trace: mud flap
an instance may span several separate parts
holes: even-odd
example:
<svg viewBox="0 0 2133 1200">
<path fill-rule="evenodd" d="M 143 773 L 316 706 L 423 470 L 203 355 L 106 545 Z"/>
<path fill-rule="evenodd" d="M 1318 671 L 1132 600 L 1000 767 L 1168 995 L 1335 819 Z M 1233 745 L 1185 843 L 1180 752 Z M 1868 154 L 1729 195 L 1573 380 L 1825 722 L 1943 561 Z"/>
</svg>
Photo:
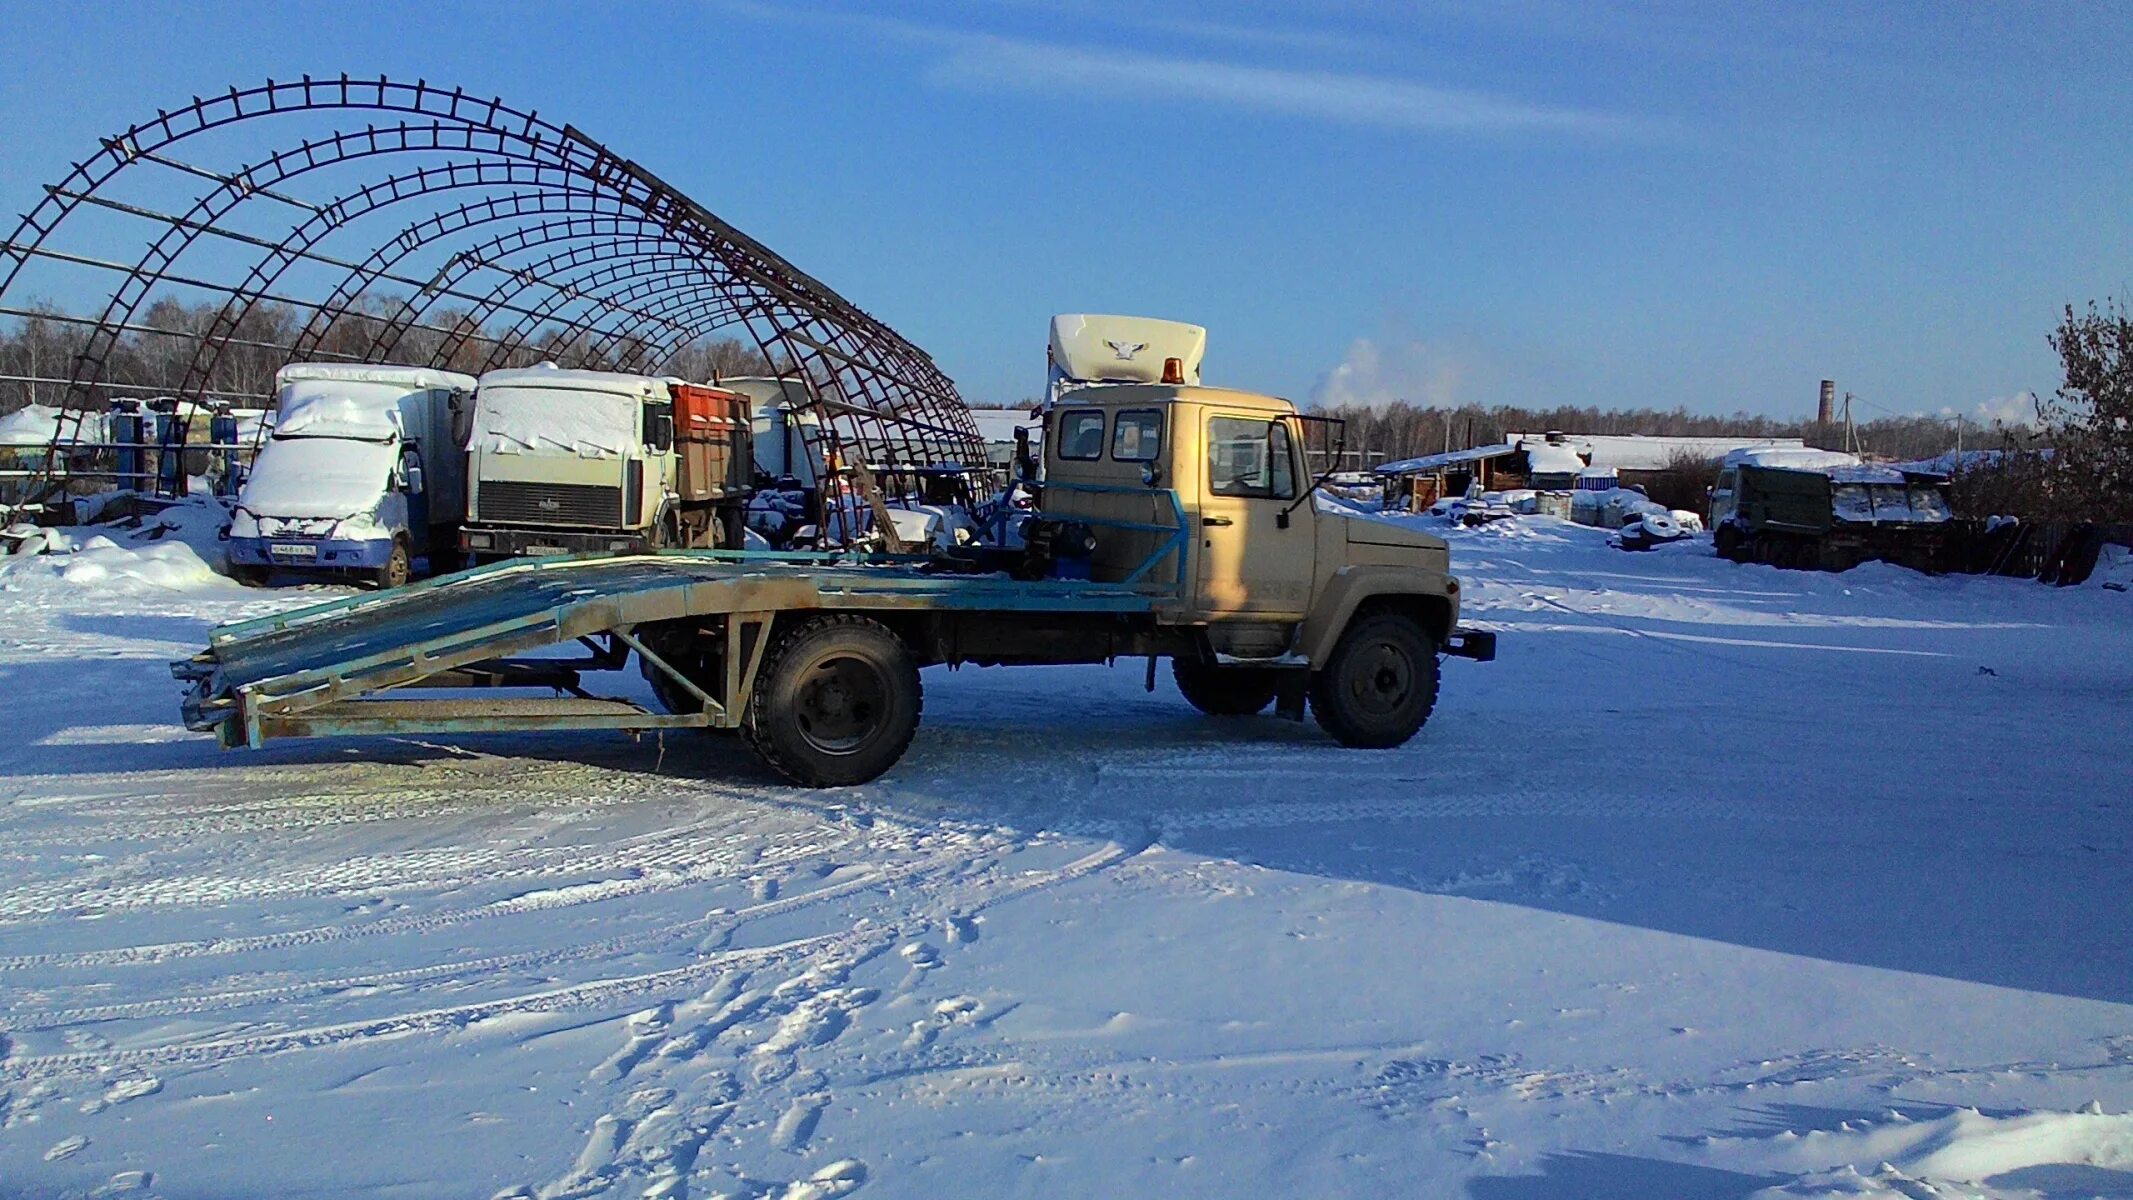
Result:
<svg viewBox="0 0 2133 1200">
<path fill-rule="evenodd" d="M 1305 718 L 1306 702 L 1310 673 L 1306 670 L 1289 669 L 1279 672 L 1273 712 L 1278 716 L 1293 721 L 1301 722 Z"/>
</svg>

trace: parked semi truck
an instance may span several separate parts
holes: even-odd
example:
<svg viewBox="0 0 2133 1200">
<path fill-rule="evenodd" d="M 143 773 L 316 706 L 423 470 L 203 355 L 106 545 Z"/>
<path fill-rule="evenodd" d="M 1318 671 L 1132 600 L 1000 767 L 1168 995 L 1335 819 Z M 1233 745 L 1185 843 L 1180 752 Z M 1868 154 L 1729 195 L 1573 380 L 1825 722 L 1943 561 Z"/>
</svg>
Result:
<svg viewBox="0 0 2133 1200">
<path fill-rule="evenodd" d="M 263 583 L 274 568 L 361 575 L 383 588 L 407 584 L 416 558 L 455 557 L 466 503 L 465 465 L 455 423 L 463 419 L 476 381 L 463 374 L 408 367 L 294 363 L 277 372 L 274 423 L 235 502 L 227 552 L 233 578 L 249 584 Z"/>
<path fill-rule="evenodd" d="M 468 450 L 469 502 L 462 548 L 478 560 L 571 553 L 631 553 L 672 548 L 712 548 L 740 546 L 743 510 L 753 477 L 747 397 L 728 390 L 661 377 L 543 367 L 485 373 L 475 392 Z"/>
<path fill-rule="evenodd" d="M 1717 552 L 1728 559 L 1802 569 L 1843 571 L 1873 558 L 1922 569 L 1938 569 L 1946 564 L 1952 520 L 1945 477 L 1865 463 L 1851 454 L 1819 450 L 1743 449 L 1727 455 L 1711 493 L 1710 516 Z"/>
<path fill-rule="evenodd" d="M 852 785 L 878 776 L 903 755 L 918 728 L 924 667 L 1094 663 L 1145 657 L 1150 688 L 1164 658 L 1185 700 L 1211 715 L 1310 714 L 1344 746 L 1400 746 L 1423 726 L 1438 699 L 1440 655 L 1493 659 L 1495 635 L 1459 624 L 1461 592 L 1441 538 L 1316 505 L 1303 451 L 1304 420 L 1287 400 L 1180 383 L 1128 383 L 1059 392 L 1047 417 L 1038 504 L 1010 543 L 939 549 L 923 556 L 702 550 L 601 559 L 561 558 L 492 565 L 381 597 L 349 599 L 218 629 L 203 652 L 172 666 L 191 685 L 182 709 L 188 728 L 215 731 L 226 747 L 327 734 L 685 728 L 737 731 L 773 769 L 806 786 Z M 588 690 L 585 674 L 626 668 L 634 654 L 664 712 Z M 551 694 L 517 698 L 486 691 L 437 700 L 427 688 L 535 688 Z M 572 642 L 591 650 L 572 659 L 530 656 Z"/>
</svg>

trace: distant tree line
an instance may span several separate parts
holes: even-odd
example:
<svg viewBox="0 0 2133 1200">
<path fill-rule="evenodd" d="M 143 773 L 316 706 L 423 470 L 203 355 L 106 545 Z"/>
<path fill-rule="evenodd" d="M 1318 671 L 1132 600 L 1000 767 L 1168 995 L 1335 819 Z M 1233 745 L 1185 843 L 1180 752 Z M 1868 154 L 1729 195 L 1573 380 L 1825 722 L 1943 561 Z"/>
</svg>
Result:
<svg viewBox="0 0 2133 1200">
<path fill-rule="evenodd" d="M 214 329 L 222 307 L 216 303 L 189 304 L 168 296 L 153 303 L 117 337 L 96 374 L 99 398 L 177 393 L 189 378 L 204 372 L 205 390 L 241 406 L 259 406 L 271 391 L 274 372 L 289 359 L 289 350 L 306 332 L 307 312 L 273 302 L 252 305 L 230 331 L 219 353 L 204 353 L 203 335 Z M 477 373 L 491 362 L 505 329 L 485 327 L 465 311 L 431 310 L 409 325 L 400 300 L 375 296 L 318 331 L 308 358 L 324 362 L 375 361 L 380 333 L 390 333 L 397 317 L 406 327 L 397 337 L 390 361 Z M 0 323 L 0 416 L 33 402 L 56 406 L 66 399 L 76 362 L 94 327 L 48 305 L 31 305 L 39 314 Z M 686 344 L 652 369 L 693 379 L 771 373 L 771 360 L 754 344 L 729 337 L 713 337 Z M 597 368 L 619 365 L 644 347 L 637 339 L 571 338 L 552 328 L 531 338 L 495 365 L 523 366 L 556 357 L 568 365 Z"/>
</svg>

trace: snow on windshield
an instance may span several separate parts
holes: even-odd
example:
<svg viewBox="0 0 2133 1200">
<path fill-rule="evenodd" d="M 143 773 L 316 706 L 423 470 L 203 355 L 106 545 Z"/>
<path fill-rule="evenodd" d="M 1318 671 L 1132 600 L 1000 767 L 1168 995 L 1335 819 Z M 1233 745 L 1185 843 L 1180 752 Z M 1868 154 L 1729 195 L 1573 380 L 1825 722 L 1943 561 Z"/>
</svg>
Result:
<svg viewBox="0 0 2133 1200">
<path fill-rule="evenodd" d="M 276 437 L 317 437 L 385 441 L 396 437 L 400 431 L 393 418 L 411 391 L 406 385 L 328 380 L 298 380 L 285 385 L 280 394 L 275 429 Z"/>
<path fill-rule="evenodd" d="M 560 450 L 588 457 L 618 457 L 640 441 L 640 401 L 635 397 L 611 392 L 557 388 L 488 387 L 477 392 L 474 435 L 471 446 L 495 453 L 552 452 Z"/>
<path fill-rule="evenodd" d="M 399 451 L 394 443 L 279 433 L 263 447 L 237 502 L 256 516 L 294 518 L 339 518 L 371 512 L 383 493 Z"/>
</svg>

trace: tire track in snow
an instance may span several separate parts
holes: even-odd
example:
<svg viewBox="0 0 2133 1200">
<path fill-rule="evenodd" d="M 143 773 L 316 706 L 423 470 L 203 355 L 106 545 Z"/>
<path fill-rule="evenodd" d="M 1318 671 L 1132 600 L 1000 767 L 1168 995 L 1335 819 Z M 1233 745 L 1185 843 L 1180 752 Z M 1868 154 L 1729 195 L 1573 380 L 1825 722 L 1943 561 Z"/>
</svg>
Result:
<svg viewBox="0 0 2133 1200">
<path fill-rule="evenodd" d="M 0 1016 L 0 1032 L 51 1029 L 92 1022 L 182 1015 L 332 994 L 353 989 L 390 987 L 436 979 L 459 980 L 471 974 L 554 965 L 625 954 L 671 942 L 733 932 L 749 922 L 785 915 L 817 904 L 904 882 L 962 857 L 944 854 L 891 869 L 868 869 L 854 877 L 795 895 L 735 910 L 715 912 L 677 924 L 618 936 L 569 948 L 528 951 L 398 970 L 300 982 L 280 986 Z"/>
<path fill-rule="evenodd" d="M 825 847 L 820 843 L 790 847 L 783 853 L 750 858 L 741 872 L 654 872 L 513 897 L 466 909 L 382 919 L 360 925 L 334 925 L 245 937 L 215 938 L 88 951 L 38 953 L 0 956 L 0 971 L 52 968 L 81 969 L 153 964 L 177 959 L 245 954 L 359 938 L 436 931 L 483 920 L 652 894 L 709 882 L 735 881 L 763 870 L 782 868 L 828 853 L 843 858 L 863 844 L 859 837 Z M 735 911 L 756 920 L 797 910 L 816 902 L 905 878 L 905 867 L 882 872 L 882 877 L 845 881 Z M 968 861 L 969 846 L 959 845 L 923 858 L 923 865 Z"/>
<path fill-rule="evenodd" d="M 492 1000 L 280 1032 L 149 1047 L 16 1057 L 0 1060 L 0 1079 L 24 1080 L 109 1073 L 129 1067 L 202 1065 L 294 1049 L 336 1045 L 355 1040 L 457 1028 L 502 1016 L 544 1013 L 608 1005 L 642 994 L 662 992 L 740 966 L 762 966 L 805 954 L 820 947 L 863 942 L 867 935 L 854 931 L 805 938 L 772 946 L 719 952 L 685 966 L 637 975 L 601 979 Z"/>
<path fill-rule="evenodd" d="M 229 871 L 156 874 L 152 856 L 134 856 L 116 869 L 120 877 L 90 884 L 68 879 L 42 881 L 0 893 L 0 924 L 22 924 L 89 911 L 161 909 L 222 904 L 234 899 L 288 899 L 460 884 L 470 879 L 490 883 L 625 871 L 697 874 L 745 860 L 751 865 L 821 853 L 820 827 L 779 832 L 746 840 L 739 848 L 724 824 L 701 822 L 681 830 L 666 830 L 612 843 L 593 854 L 571 857 L 543 848 L 443 847 L 352 859 L 341 863 L 296 865 L 256 875 Z M 685 833 L 717 824 L 714 835 L 687 838 Z M 765 856 L 765 847 L 781 852 Z"/>
</svg>

